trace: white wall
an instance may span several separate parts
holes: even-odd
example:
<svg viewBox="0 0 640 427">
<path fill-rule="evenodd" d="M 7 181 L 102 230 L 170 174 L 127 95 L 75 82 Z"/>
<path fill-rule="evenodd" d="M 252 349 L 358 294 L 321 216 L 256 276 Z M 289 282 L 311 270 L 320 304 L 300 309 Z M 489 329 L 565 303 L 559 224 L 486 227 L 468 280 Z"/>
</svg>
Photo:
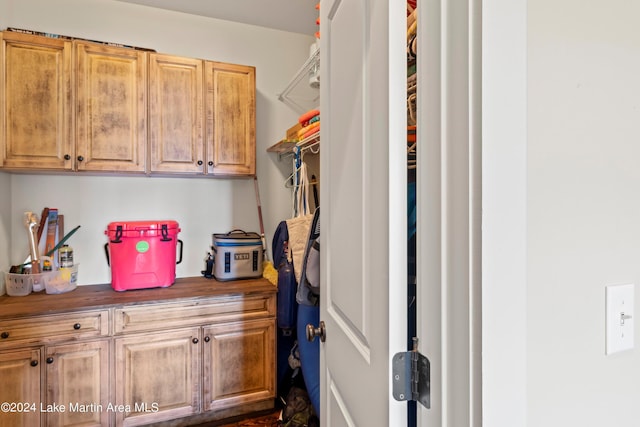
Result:
<svg viewBox="0 0 640 427">
<path fill-rule="evenodd" d="M 527 354 L 529 426 L 567 426 L 637 425 L 640 421 L 640 350 L 605 357 L 605 284 L 640 283 L 640 79 L 640 35 L 637 24 L 640 19 L 640 3 L 621 0 L 598 2 L 540 0 L 528 3 L 528 44 L 527 243 Z"/>
<path fill-rule="evenodd" d="M 10 199 L 11 195 L 10 186 L 10 175 L 0 172 L 0 272 L 5 271 L 9 268 L 10 264 L 11 224 L 11 209 Z M 8 13 L 8 0 L 0 0 L 0 29 L 6 26 L 5 20 Z M 4 275 L 0 273 L 0 295 L 4 295 Z"/>
<path fill-rule="evenodd" d="M 11 195 L 10 184 L 10 176 L 4 173 L 0 173 L 0 200 L 3 200 L 0 204 L 0 272 L 5 271 L 7 271 L 10 265 L 10 247 L 11 243 L 10 239 L 11 231 L 11 208 L 10 199 Z M 4 275 L 0 273 L 0 295 L 4 295 Z"/>
<path fill-rule="evenodd" d="M 276 156 L 264 150 L 284 137 L 286 129 L 296 122 L 298 114 L 277 100 L 277 96 L 308 57 L 313 37 L 167 11 L 110 0 L 2 0 L 5 12 L 0 21 L 4 28 L 9 26 L 150 48 L 164 53 L 255 66 L 257 87 L 257 169 L 268 246 L 278 222 L 290 215 L 290 191 L 284 187 L 285 178 L 290 172 L 290 162 L 279 162 Z M 22 222 L 23 211 L 30 210 L 39 213 L 45 206 L 58 208 L 65 216 L 66 230 L 81 224 L 80 230 L 68 241 L 74 248 L 77 262 L 81 263 L 80 280 L 83 284 L 108 283 L 110 279 L 103 248 L 106 238 L 103 232 L 112 221 L 170 219 L 178 221 L 182 230 L 179 236 L 184 242 L 184 260 L 177 268 L 177 277 L 199 275 L 204 266 L 203 258 L 211 243 L 211 234 L 228 231 L 236 227 L 259 232 L 259 227 L 253 181 L 249 179 L 203 179 L 130 177 L 91 177 L 75 175 L 50 176 L 12 174 L 10 192 L 0 186 L 1 195 L 11 199 L 11 263 L 19 263 L 28 253 L 27 239 Z"/>
<path fill-rule="evenodd" d="M 606 357 L 605 353 L 605 285 L 640 282 L 640 134 L 638 102 L 640 91 L 640 34 L 637 30 L 640 3 L 618 0 L 608 2 L 487 0 L 483 4 L 485 16 L 485 46 L 484 127 L 484 219 L 483 308 L 484 425 L 540 427 L 638 425 L 640 418 L 640 351 L 636 349 Z"/>
</svg>

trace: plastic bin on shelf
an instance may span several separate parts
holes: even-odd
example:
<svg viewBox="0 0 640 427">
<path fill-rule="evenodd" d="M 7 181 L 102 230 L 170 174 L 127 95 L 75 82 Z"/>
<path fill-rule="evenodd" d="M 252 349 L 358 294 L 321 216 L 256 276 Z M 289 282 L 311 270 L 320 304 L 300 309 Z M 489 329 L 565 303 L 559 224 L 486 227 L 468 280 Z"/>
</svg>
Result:
<svg viewBox="0 0 640 427">
<path fill-rule="evenodd" d="M 51 276 L 45 283 L 45 292 L 48 294 L 58 294 L 73 291 L 77 286 L 78 264 L 67 268 L 60 267 L 57 271 L 54 271 L 55 275 Z"/>
<path fill-rule="evenodd" d="M 72 291 L 77 287 L 78 264 L 72 267 L 36 274 L 21 274 L 5 272 L 5 290 L 7 295 L 12 296 L 26 296 L 33 292 L 34 289 L 44 290 L 48 294 L 57 294 Z"/>
<path fill-rule="evenodd" d="M 45 288 L 47 280 L 53 276 L 57 272 L 43 272 L 45 273 L 32 274 L 5 273 L 5 289 L 8 296 L 24 296 L 28 295 L 33 291 L 34 287 L 41 290 Z"/>
</svg>

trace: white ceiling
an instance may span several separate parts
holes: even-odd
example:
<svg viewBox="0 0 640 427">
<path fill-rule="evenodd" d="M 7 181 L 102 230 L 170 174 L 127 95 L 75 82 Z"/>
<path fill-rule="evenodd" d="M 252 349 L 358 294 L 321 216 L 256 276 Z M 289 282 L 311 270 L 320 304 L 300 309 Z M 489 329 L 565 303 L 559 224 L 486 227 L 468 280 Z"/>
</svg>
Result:
<svg viewBox="0 0 640 427">
<path fill-rule="evenodd" d="M 314 7 L 320 0 L 118 0 L 120 1 L 197 15 L 266 27 L 286 31 L 305 34 L 312 36 L 318 29 L 316 22 L 319 13 Z"/>
</svg>

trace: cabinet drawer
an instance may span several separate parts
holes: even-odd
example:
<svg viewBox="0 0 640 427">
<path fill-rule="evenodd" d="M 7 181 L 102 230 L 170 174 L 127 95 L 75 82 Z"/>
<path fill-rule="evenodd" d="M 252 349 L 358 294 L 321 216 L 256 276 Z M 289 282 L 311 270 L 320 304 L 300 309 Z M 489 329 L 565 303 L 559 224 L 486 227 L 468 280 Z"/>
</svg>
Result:
<svg viewBox="0 0 640 427">
<path fill-rule="evenodd" d="M 119 334 L 143 331 L 209 324 L 234 320 L 245 320 L 270 317 L 275 316 L 276 304 L 274 293 L 267 295 L 260 295 L 225 297 L 215 298 L 204 302 L 148 304 L 128 307 L 115 308 L 114 334 Z"/>
<path fill-rule="evenodd" d="M 101 310 L 57 315 L 40 316 L 0 321 L 0 348 L 15 342 L 32 342 L 43 343 L 55 341 L 71 341 L 94 337 L 109 336 L 109 310 Z"/>
</svg>

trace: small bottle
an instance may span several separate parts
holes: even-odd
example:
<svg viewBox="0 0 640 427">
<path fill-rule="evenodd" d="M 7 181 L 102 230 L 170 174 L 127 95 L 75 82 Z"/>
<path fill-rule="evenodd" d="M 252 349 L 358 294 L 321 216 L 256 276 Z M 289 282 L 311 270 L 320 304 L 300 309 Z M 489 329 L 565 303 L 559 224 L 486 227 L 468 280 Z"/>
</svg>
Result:
<svg viewBox="0 0 640 427">
<path fill-rule="evenodd" d="M 59 264 L 60 268 L 68 268 L 72 267 L 74 262 L 73 259 L 73 249 L 67 245 L 63 245 L 59 250 Z"/>
</svg>

